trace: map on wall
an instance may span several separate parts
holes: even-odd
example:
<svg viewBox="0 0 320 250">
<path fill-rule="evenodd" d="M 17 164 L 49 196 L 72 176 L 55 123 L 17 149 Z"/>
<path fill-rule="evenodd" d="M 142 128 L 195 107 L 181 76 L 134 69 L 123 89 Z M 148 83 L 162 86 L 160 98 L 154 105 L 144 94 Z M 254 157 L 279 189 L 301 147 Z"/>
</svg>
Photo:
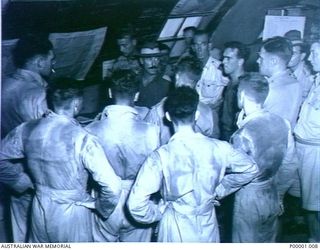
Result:
<svg viewBox="0 0 320 250">
<path fill-rule="evenodd" d="M 99 53 L 103 44 L 107 29 L 108 28 L 105 27 L 87 31 L 64 33 L 52 33 L 49 35 L 49 39 L 52 43 L 54 48 L 56 64 L 54 65 L 55 73 L 54 77 L 60 77 L 60 76 L 73 78 L 77 80 L 84 80 L 87 74 Z M 14 72 L 15 68 L 12 58 L 12 50 L 19 39 L 15 39 L 11 40 L 6 40 L 2 41 L 2 74 L 5 75 Z"/>
<path fill-rule="evenodd" d="M 264 28 L 263 33 L 263 40 L 276 36 L 283 36 L 287 31 L 294 30 L 299 30 L 301 33 L 303 39 L 306 18 L 303 16 L 275 16 L 267 15 L 265 18 Z"/>
</svg>

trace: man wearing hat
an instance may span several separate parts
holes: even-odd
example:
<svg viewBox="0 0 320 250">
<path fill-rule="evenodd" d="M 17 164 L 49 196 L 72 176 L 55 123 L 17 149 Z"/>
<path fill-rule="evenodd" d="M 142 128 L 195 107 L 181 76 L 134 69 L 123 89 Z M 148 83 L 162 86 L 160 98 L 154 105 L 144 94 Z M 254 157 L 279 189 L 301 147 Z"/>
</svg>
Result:
<svg viewBox="0 0 320 250">
<path fill-rule="evenodd" d="M 145 42 L 141 47 L 139 56 L 141 65 L 143 69 L 142 69 L 139 92 L 139 97 L 136 106 L 144 106 L 150 108 L 154 105 L 161 101 L 168 94 L 171 83 L 167 80 L 163 79 L 161 72 L 160 62 L 160 58 L 162 54 L 156 42 Z"/>
<path fill-rule="evenodd" d="M 285 33 L 284 37 L 290 40 L 293 46 L 293 54 L 288 64 L 288 68 L 292 71 L 293 76 L 298 80 L 302 87 L 302 96 L 303 100 L 306 98 L 310 90 L 312 83 L 312 78 L 310 72 L 307 68 L 307 66 L 305 62 L 305 58 L 307 53 L 307 48 L 306 44 L 302 41 L 301 36 L 301 32 L 297 30 L 291 30 L 286 33 Z"/>
</svg>

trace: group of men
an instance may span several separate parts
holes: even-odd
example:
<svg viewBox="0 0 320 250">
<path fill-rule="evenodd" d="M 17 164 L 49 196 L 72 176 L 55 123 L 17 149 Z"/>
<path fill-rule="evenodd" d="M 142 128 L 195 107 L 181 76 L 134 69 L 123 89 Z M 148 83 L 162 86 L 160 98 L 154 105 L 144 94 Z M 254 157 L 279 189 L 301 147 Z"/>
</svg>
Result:
<svg viewBox="0 0 320 250">
<path fill-rule="evenodd" d="M 85 127 L 80 126 L 75 118 L 82 108 L 81 90 L 72 79 L 58 79 L 47 89 L 46 77 L 50 75 L 54 62 L 53 47 L 47 39 L 37 36 L 27 36 L 19 40 L 13 52 L 18 71 L 4 82 L 2 92 L 2 145 L 0 153 L 0 184 L 4 194 L 10 194 L 10 213 L 5 212 L 7 197 L 1 199 L 0 236 L 4 242 L 8 239 L 5 218 L 10 214 L 13 242 L 149 242 L 154 234 L 159 242 L 220 242 L 221 225 L 215 209 L 230 193 L 235 195 L 232 212 L 232 242 L 276 242 L 279 231 L 279 217 L 283 212 L 283 199 L 288 190 L 297 188 L 293 195 L 301 197 L 302 207 L 306 210 L 310 242 L 320 242 L 320 191 L 319 186 L 320 118 L 320 39 L 312 44 L 308 58 L 316 74 L 314 78 L 306 66 L 307 51 L 294 31 L 286 33 L 286 37 L 274 37 L 263 42 L 258 57 L 259 73 L 247 73 L 244 66 L 249 55 L 248 49 L 240 42 L 225 43 L 222 61 L 214 50 L 208 33 L 201 30 L 185 29 L 193 33 L 192 42 L 187 42 L 186 51 L 168 71 L 168 49 L 155 42 L 147 42 L 136 50 L 136 40 L 129 34 L 125 34 L 117 40 L 122 53 L 113 66 L 108 92 L 113 104 L 105 107 L 96 120 Z"/>
</svg>

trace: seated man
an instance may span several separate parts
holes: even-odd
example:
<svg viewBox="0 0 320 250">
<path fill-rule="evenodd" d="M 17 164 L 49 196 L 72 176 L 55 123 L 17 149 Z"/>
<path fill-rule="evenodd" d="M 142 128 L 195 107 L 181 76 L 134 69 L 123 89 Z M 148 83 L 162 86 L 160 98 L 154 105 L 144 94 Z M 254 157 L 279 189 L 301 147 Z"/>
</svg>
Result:
<svg viewBox="0 0 320 250">
<path fill-rule="evenodd" d="M 175 77 L 176 75 L 175 87 L 187 86 L 195 89 L 195 86 L 200 77 L 202 69 L 198 62 L 194 59 L 190 57 L 186 57 L 181 59 L 176 68 Z M 197 110 L 198 110 L 200 114 L 198 119 L 196 120 L 194 128 L 196 132 L 200 132 L 205 135 L 209 137 L 218 138 L 219 134 L 218 117 L 213 115 L 209 106 L 201 102 L 199 102 Z M 155 124 L 160 127 L 160 140 L 162 145 L 168 142 L 173 133 L 173 129 L 171 123 L 165 119 L 165 115 L 164 104 L 167 98 L 163 98 L 159 103 L 152 107 L 145 119 L 147 121 Z"/>
<path fill-rule="evenodd" d="M 268 84 L 264 77 L 256 73 L 251 73 L 240 80 L 238 95 L 238 100 L 239 108 L 243 108 L 239 116 L 238 124 L 239 128 L 231 138 L 234 147 L 247 153 L 255 160 L 259 168 L 259 172 L 255 179 L 235 193 L 235 200 L 233 212 L 233 223 L 232 242 L 262 243 L 265 242 L 275 242 L 277 233 L 278 223 L 278 215 L 282 212 L 279 200 L 290 185 L 291 178 L 297 166 L 294 161 L 295 157 L 293 147 L 294 145 L 289 123 L 279 116 L 276 115 L 262 109 L 263 104 L 268 94 Z M 281 197 L 277 196 L 279 190 Z M 278 173 L 280 178 L 275 178 Z"/>
<path fill-rule="evenodd" d="M 35 189 L 31 215 L 31 223 L 30 242 L 87 242 L 92 241 L 92 234 L 91 209 L 94 208 L 106 219 L 113 211 L 119 200 L 121 184 L 119 178 L 115 174 L 105 156 L 102 148 L 96 138 L 86 132 L 73 118 L 80 110 L 82 101 L 81 92 L 74 86 L 70 86 L 69 81 L 62 80 L 48 96 L 55 112 L 49 111 L 42 118 L 24 123 L 12 131 L 4 138 L 0 155 L 0 170 L 11 164 L 9 160 L 25 158 L 27 162 L 27 169 L 34 183 Z M 87 191 L 88 172 L 101 188 L 97 199 L 93 199 Z M 20 182 L 20 176 L 16 181 Z M 16 176 L 11 173 L 9 176 Z"/>
<path fill-rule="evenodd" d="M 127 203 L 130 212 L 137 221 L 146 224 L 159 221 L 158 241 L 163 242 L 219 242 L 219 232 L 214 205 L 214 196 L 222 197 L 236 190 L 253 179 L 256 175 L 257 167 L 253 161 L 245 154 L 232 148 L 230 144 L 204 136 L 200 133 L 196 133 L 193 128 L 197 114 L 197 109 L 199 97 L 196 91 L 188 87 L 179 87 L 171 93 L 166 101 L 166 117 L 173 122 L 175 133 L 167 144 L 162 146 L 148 157 L 142 166 L 130 193 Z M 160 190 L 164 201 L 157 205 L 149 200 L 150 195 Z M 230 174 L 225 175 L 226 171 Z"/>
<path fill-rule="evenodd" d="M 136 77 L 133 72 L 126 70 L 119 70 L 112 73 L 110 93 L 115 105 L 110 105 L 105 108 L 101 120 L 90 124 L 87 128 L 89 131 L 98 137 L 104 149 L 104 151 L 116 173 L 122 180 L 122 192 L 120 200 L 115 210 L 107 220 L 102 220 L 96 215 L 95 220 L 96 226 L 94 236 L 95 241 L 146 242 L 151 241 L 151 227 L 141 226 L 130 218 L 124 205 L 136 175 L 146 157 L 159 146 L 159 133 L 158 128 L 139 119 L 138 114 L 134 107 L 134 99 L 138 92 L 138 88 L 139 84 Z"/>
</svg>

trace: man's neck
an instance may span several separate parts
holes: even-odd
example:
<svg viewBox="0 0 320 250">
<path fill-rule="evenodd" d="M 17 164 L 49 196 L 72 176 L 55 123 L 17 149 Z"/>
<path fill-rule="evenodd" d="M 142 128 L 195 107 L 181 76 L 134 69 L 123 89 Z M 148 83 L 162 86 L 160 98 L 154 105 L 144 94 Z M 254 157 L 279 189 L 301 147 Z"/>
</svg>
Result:
<svg viewBox="0 0 320 250">
<path fill-rule="evenodd" d="M 187 134 L 194 133 L 194 131 L 192 125 L 193 124 L 175 124 L 174 122 L 173 126 L 174 124 L 174 131 L 177 133 L 185 133 Z"/>
<path fill-rule="evenodd" d="M 142 80 L 143 86 L 146 86 L 156 78 L 157 74 L 155 74 L 153 75 L 146 72 L 143 74 Z"/>
<path fill-rule="evenodd" d="M 234 72 L 235 73 L 230 74 L 231 81 L 234 82 L 238 82 L 240 76 L 244 75 L 245 73 L 244 69 L 243 68 L 239 68 L 239 69 Z"/>
<path fill-rule="evenodd" d="M 274 69 L 271 73 L 270 79 L 271 78 L 272 78 L 282 74 L 286 72 L 286 68 L 278 68 Z"/>
</svg>

